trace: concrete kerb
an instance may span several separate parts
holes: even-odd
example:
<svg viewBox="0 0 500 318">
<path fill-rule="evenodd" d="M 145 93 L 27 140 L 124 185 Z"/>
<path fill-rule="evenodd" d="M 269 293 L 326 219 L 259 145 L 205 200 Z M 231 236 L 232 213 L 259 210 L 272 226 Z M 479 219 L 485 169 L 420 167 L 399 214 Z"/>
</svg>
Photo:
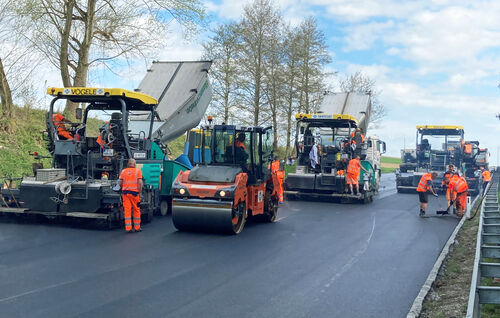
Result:
<svg viewBox="0 0 500 318">
<path fill-rule="evenodd" d="M 443 263 L 450 251 L 451 246 L 455 243 L 456 236 L 457 236 L 466 219 L 465 214 L 461 219 L 459 223 L 454 230 L 447 241 L 435 263 L 428 276 L 419 293 L 415 299 L 406 317 L 409 318 L 418 318 L 421 314 L 423 303 L 425 299 L 436 279 L 440 269 Z M 477 195 L 475 199 L 471 205 L 471 208 L 481 196 Z"/>
</svg>

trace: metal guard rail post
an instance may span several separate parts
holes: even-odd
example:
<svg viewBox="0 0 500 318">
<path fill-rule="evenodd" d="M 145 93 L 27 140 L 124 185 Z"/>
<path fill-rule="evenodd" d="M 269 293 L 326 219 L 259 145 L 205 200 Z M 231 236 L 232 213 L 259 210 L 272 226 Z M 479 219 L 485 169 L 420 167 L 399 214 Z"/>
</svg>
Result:
<svg viewBox="0 0 500 318">
<path fill-rule="evenodd" d="M 500 263 L 491 263 L 484 260 L 490 258 L 500 259 L 500 218 L 498 198 L 498 193 L 499 173 L 495 172 L 491 181 L 485 192 L 485 198 L 482 203 L 479 218 L 479 224 L 477 236 L 476 251 L 468 305 L 466 318 L 477 318 L 481 317 L 481 304 L 500 304 L 500 287 L 486 286 L 482 285 L 482 278 L 489 278 L 500 277 Z"/>
</svg>

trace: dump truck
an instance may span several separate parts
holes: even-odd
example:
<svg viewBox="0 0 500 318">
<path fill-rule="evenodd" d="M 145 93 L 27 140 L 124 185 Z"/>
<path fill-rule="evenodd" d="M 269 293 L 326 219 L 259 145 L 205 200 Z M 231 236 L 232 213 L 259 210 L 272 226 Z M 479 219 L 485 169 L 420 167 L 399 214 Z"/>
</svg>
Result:
<svg viewBox="0 0 500 318">
<path fill-rule="evenodd" d="M 444 174 L 447 170 L 448 164 L 453 164 L 459 172 L 465 176 L 469 186 L 469 193 L 476 194 L 479 190 L 480 183 L 480 178 L 477 174 L 478 167 L 475 161 L 477 157 L 479 143 L 475 141 L 465 141 L 464 136 L 464 129 L 462 126 L 450 125 L 420 125 L 416 127 L 416 149 L 405 149 L 401 151 L 402 161 L 400 167 L 396 172 L 396 184 L 398 192 L 415 192 L 423 173 L 434 172 L 438 173 L 438 177 L 433 181 L 433 185 L 436 190 L 442 192 L 441 186 Z"/>
<path fill-rule="evenodd" d="M 353 93 L 335 93 L 326 95 L 320 107 L 321 113 L 301 114 L 296 114 L 296 128 L 295 147 L 297 154 L 297 164 L 295 173 L 289 173 L 285 181 L 285 193 L 288 198 L 299 198 L 303 196 L 312 196 L 336 198 L 340 198 L 342 202 L 354 201 L 371 202 L 378 191 L 380 176 L 380 157 L 386 150 L 386 144 L 376 136 L 369 136 L 362 141 L 353 142 L 355 137 L 354 131 L 360 127 L 365 134 L 368 127 L 371 107 L 371 99 L 370 94 Z M 369 173 L 361 172 L 360 183 L 360 194 L 350 194 L 346 182 L 346 174 L 348 161 L 357 155 L 360 156 L 362 165 Z M 308 155 L 314 143 L 320 145 L 319 158 L 319 170 L 310 166 Z"/>
<path fill-rule="evenodd" d="M 101 220 L 110 227 L 122 221 L 123 216 L 120 212 L 120 193 L 113 190 L 117 183 L 120 171 L 126 166 L 128 159 L 134 158 L 143 174 L 144 182 L 141 204 L 141 213 L 145 221 L 151 221 L 154 212 L 164 215 L 171 211 L 171 183 L 179 172 L 191 168 L 180 162 L 169 160 L 165 153 L 167 147 L 164 142 L 176 137 L 181 129 L 185 131 L 198 125 L 207 107 L 211 89 L 207 77 L 210 61 L 184 63 L 155 63 L 139 86 L 143 92 L 112 88 L 88 88 L 84 87 L 48 88 L 47 93 L 53 96 L 46 119 L 47 130 L 46 134 L 48 149 L 52 157 L 52 164 L 50 168 L 36 167 L 33 177 L 24 177 L 18 188 L 1 190 L 0 212 L 24 215 L 40 215 L 48 217 L 69 217 Z M 56 111 L 56 102 L 62 108 L 67 101 L 84 105 L 86 108 L 77 108 L 76 122 L 65 124 L 74 139 L 66 140 L 60 136 L 52 118 Z M 176 103 L 165 100 L 173 86 L 180 91 L 171 93 L 177 96 Z M 171 133 L 166 130 L 179 120 L 179 129 Z M 182 80 L 182 87 L 177 86 L 176 76 Z M 186 116 L 191 118 L 189 122 L 185 121 Z M 145 90 L 152 95 L 143 94 Z"/>
<path fill-rule="evenodd" d="M 276 173 L 271 171 L 269 164 L 273 157 L 273 144 L 272 127 L 243 127 L 231 125 L 208 125 L 200 128 L 198 149 L 206 149 L 205 155 L 200 157 L 200 162 L 192 170 L 180 172 L 173 184 L 173 201 L 172 220 L 175 227 L 182 231 L 207 231 L 234 234 L 239 234 L 243 229 L 247 218 L 261 219 L 266 222 L 274 222 L 277 216 L 279 195 L 279 183 Z"/>
</svg>

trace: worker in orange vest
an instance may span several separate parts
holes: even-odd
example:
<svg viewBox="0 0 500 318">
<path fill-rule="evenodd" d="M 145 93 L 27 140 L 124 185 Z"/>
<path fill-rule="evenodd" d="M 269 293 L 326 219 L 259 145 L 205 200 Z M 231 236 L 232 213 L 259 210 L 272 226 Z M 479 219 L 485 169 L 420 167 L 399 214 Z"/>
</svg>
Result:
<svg viewBox="0 0 500 318">
<path fill-rule="evenodd" d="M 481 173 L 483 182 L 482 185 L 483 193 L 484 195 L 487 186 L 491 180 L 491 173 L 486 169 L 482 165 L 481 169 Z"/>
<path fill-rule="evenodd" d="M 364 143 L 365 141 L 365 137 L 363 133 L 362 132 L 361 128 L 357 127 L 355 131 L 351 133 L 351 143 L 357 144 L 358 143 Z M 359 141 L 356 141 L 357 140 Z"/>
<path fill-rule="evenodd" d="M 136 168 L 136 161 L 133 159 L 129 159 L 127 168 L 123 169 L 120 174 L 119 184 L 122 190 L 122 200 L 124 213 L 125 229 L 127 233 L 142 231 L 141 226 L 141 215 L 139 206 L 143 184 L 142 177 L 142 173 L 140 169 Z M 132 227 L 132 219 L 133 221 L 133 230 Z"/>
<path fill-rule="evenodd" d="M 360 160 L 360 156 L 359 155 L 352 158 L 349 162 L 347 170 L 347 175 L 346 179 L 348 186 L 349 184 L 350 193 L 353 194 L 353 184 L 356 190 L 356 194 L 359 194 L 359 183 L 360 169 L 361 169 L 366 172 L 368 172 L 365 168 L 361 166 Z"/>
<path fill-rule="evenodd" d="M 467 202 L 468 186 L 466 181 L 463 177 L 458 174 L 455 174 L 450 181 L 448 187 L 452 192 L 456 199 L 455 198 L 457 213 L 457 217 L 462 217 L 465 213 Z"/>
<path fill-rule="evenodd" d="M 271 165 L 271 171 L 276 173 L 278 178 L 279 186 L 279 192 L 278 190 L 279 196 L 279 202 L 282 203 L 284 202 L 284 188 L 283 190 L 284 176 L 285 176 L 284 171 L 280 169 L 280 164 L 279 157 L 275 156 L 273 161 Z"/>
<path fill-rule="evenodd" d="M 104 124 L 99 128 L 100 132 L 100 133 L 96 140 L 97 144 L 98 144 L 104 149 L 106 145 L 110 148 L 112 148 L 113 143 L 108 143 L 107 140 L 107 135 L 110 131 L 111 128 L 109 123 L 108 121 L 104 121 Z"/>
<path fill-rule="evenodd" d="M 66 129 L 65 123 L 71 123 L 69 120 L 65 119 L 66 118 L 62 115 L 58 113 L 52 115 L 52 120 L 55 127 L 57 131 L 58 136 L 64 140 L 72 140 L 74 139 L 70 132 Z"/>
<path fill-rule="evenodd" d="M 431 192 L 436 198 L 438 195 L 434 190 L 432 185 L 432 181 L 437 177 L 436 171 L 431 173 L 427 173 L 422 176 L 420 180 L 416 190 L 419 195 L 420 209 L 419 217 L 426 217 L 426 211 L 428 204 L 428 192 Z"/>
<path fill-rule="evenodd" d="M 448 207 L 450 206 L 452 201 L 454 201 L 454 198 L 451 197 L 451 192 L 448 188 L 448 184 L 455 172 L 455 167 L 453 164 L 449 164 L 451 165 L 448 165 L 448 170 L 444 173 L 442 182 L 441 187 L 442 185 L 442 189 L 446 191 L 446 198 L 448 203 Z"/>
</svg>

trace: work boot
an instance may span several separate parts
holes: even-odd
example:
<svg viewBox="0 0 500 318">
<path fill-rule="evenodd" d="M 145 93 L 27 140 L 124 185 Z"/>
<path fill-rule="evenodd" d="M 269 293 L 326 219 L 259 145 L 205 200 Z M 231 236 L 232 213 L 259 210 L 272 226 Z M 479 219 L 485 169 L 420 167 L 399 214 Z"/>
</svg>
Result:
<svg viewBox="0 0 500 318">
<path fill-rule="evenodd" d="M 142 232 L 142 228 L 138 228 L 140 229 L 135 230 L 135 232 Z"/>
<path fill-rule="evenodd" d="M 427 217 L 428 217 L 425 212 L 426 211 L 420 210 L 419 216 L 424 218 Z"/>
</svg>

